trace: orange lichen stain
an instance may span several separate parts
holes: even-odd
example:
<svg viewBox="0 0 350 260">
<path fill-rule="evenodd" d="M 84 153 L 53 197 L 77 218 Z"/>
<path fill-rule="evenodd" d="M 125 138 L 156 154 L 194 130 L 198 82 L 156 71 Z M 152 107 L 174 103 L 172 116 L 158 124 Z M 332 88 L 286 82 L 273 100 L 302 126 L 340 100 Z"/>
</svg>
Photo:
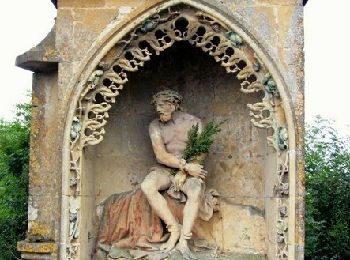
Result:
<svg viewBox="0 0 350 260">
<path fill-rule="evenodd" d="M 38 186 L 42 184 L 43 182 L 42 178 L 39 176 L 34 174 L 30 174 L 29 177 L 29 183 L 31 187 Z"/>
<path fill-rule="evenodd" d="M 17 250 L 21 252 L 38 253 L 52 253 L 57 251 L 57 245 L 54 243 L 31 243 L 23 241 L 17 243 Z"/>
<path fill-rule="evenodd" d="M 48 225 L 39 223 L 34 221 L 30 221 L 29 223 L 30 227 L 30 231 L 29 231 L 31 236 L 49 237 L 51 232 L 51 228 Z"/>
<path fill-rule="evenodd" d="M 42 105 L 43 102 L 42 101 L 40 97 L 34 94 L 32 96 L 32 102 L 33 106 L 37 106 Z"/>
</svg>

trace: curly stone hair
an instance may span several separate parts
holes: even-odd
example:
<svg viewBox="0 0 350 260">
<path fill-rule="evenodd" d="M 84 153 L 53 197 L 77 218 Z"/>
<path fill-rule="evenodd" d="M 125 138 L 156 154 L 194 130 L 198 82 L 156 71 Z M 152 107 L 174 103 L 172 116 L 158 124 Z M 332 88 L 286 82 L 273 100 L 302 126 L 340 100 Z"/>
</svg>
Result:
<svg viewBox="0 0 350 260">
<path fill-rule="evenodd" d="M 183 97 L 177 92 L 172 90 L 166 89 L 168 90 L 164 90 L 160 91 L 154 95 L 152 97 L 151 104 L 154 105 L 160 100 L 165 100 L 173 103 L 179 106 L 181 103 L 183 99 Z"/>
</svg>

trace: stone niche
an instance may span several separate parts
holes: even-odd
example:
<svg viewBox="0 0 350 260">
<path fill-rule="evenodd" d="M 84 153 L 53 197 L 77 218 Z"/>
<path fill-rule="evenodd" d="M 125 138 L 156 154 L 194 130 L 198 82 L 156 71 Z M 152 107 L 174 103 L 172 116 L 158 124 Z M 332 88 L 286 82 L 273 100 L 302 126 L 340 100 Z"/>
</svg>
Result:
<svg viewBox="0 0 350 260">
<path fill-rule="evenodd" d="M 229 74 L 210 57 L 198 49 L 185 42 L 180 42 L 154 58 L 136 73 L 132 74 L 109 114 L 109 118 L 104 139 L 99 145 L 87 147 L 84 159 L 84 174 L 89 181 L 85 181 L 88 207 L 86 216 L 90 216 L 87 220 L 87 230 L 91 235 L 90 251 L 94 243 L 93 239 L 98 225 L 94 222 L 94 208 L 111 194 L 122 192 L 137 188 L 156 161 L 148 134 L 148 125 L 157 116 L 150 104 L 151 95 L 164 88 L 170 88 L 179 91 L 184 97 L 183 110 L 199 117 L 205 122 L 214 119 L 218 121 L 227 120 L 223 126 L 222 131 L 217 137 L 206 162 L 208 172 L 207 183 L 208 188 L 215 188 L 220 194 L 220 210 L 211 221 L 201 223 L 206 230 L 206 239 L 222 249 L 241 253 L 266 255 L 267 249 L 267 238 L 266 231 L 268 222 L 265 215 L 266 205 L 265 179 L 272 179 L 268 172 L 274 172 L 276 157 L 270 156 L 269 168 L 264 165 L 268 163 L 269 154 L 273 153 L 273 149 L 267 147 L 266 130 L 260 130 L 251 124 L 247 104 L 258 102 L 262 97 L 262 93 L 247 95 L 240 91 L 240 83 L 233 75 Z"/>
<path fill-rule="evenodd" d="M 150 103 L 152 95 L 163 89 L 174 89 L 184 97 L 183 110 L 200 118 L 204 123 L 212 120 L 223 121 L 222 130 L 216 137 L 204 166 L 208 171 L 206 186 L 219 192 L 219 209 L 208 222 L 198 220 L 196 224 L 201 230 L 205 240 L 216 247 L 210 253 L 210 257 L 202 255 L 199 259 L 303 259 L 304 232 L 303 217 L 303 197 L 304 193 L 303 168 L 303 70 L 302 0 L 268 1 L 264 0 L 244 1 L 184 0 L 121 1 L 117 0 L 81 1 L 58 0 L 57 5 L 58 12 L 55 27 L 39 45 L 17 58 L 17 66 L 35 71 L 33 83 L 33 112 L 29 188 L 29 221 L 27 238 L 16 245 L 23 259 L 91 259 L 94 253 L 100 220 L 99 213 L 100 206 L 110 195 L 138 189 L 149 170 L 156 162 L 148 132 L 148 125 L 157 116 Z"/>
</svg>

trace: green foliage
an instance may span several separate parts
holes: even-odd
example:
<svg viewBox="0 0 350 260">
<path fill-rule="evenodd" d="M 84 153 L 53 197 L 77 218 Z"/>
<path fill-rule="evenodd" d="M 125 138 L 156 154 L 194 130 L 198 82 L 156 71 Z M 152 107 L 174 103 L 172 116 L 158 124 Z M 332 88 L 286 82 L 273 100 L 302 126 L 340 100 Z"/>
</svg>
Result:
<svg viewBox="0 0 350 260">
<path fill-rule="evenodd" d="M 348 140 L 341 138 L 335 129 L 331 126 L 332 122 L 318 117 L 314 125 L 307 127 L 305 147 L 306 179 L 306 244 L 305 253 L 306 259 L 350 259 L 350 149 Z"/>
<path fill-rule="evenodd" d="M 24 239 L 27 226 L 27 203 L 28 171 L 29 149 L 30 121 L 30 110 L 31 106 L 28 104 L 22 104 L 17 106 L 16 118 L 11 122 L 6 122 L 0 119 L 0 259 L 19 259 L 19 255 L 16 249 L 16 242 Z"/>
<path fill-rule="evenodd" d="M 188 138 L 185 150 L 184 151 L 183 157 L 186 161 L 192 159 L 198 155 L 209 152 L 210 147 L 213 143 L 215 134 L 219 133 L 221 130 L 221 125 L 225 122 L 216 123 L 212 121 L 211 121 L 204 127 L 203 132 L 199 133 L 199 125 L 197 124 L 193 126 L 192 127 L 189 131 L 188 134 Z"/>
</svg>

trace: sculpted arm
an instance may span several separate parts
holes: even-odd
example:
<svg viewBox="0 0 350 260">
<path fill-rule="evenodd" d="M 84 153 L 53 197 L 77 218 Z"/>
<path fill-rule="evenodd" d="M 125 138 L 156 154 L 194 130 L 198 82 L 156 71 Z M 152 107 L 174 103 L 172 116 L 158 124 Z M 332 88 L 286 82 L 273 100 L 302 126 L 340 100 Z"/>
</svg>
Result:
<svg viewBox="0 0 350 260">
<path fill-rule="evenodd" d="M 161 136 L 159 127 L 154 123 L 152 122 L 149 127 L 149 133 L 151 140 L 154 153 L 158 162 L 167 166 L 171 168 L 177 168 L 181 169 L 184 166 L 185 162 L 184 162 L 173 155 L 167 152 L 162 136 Z"/>
</svg>

